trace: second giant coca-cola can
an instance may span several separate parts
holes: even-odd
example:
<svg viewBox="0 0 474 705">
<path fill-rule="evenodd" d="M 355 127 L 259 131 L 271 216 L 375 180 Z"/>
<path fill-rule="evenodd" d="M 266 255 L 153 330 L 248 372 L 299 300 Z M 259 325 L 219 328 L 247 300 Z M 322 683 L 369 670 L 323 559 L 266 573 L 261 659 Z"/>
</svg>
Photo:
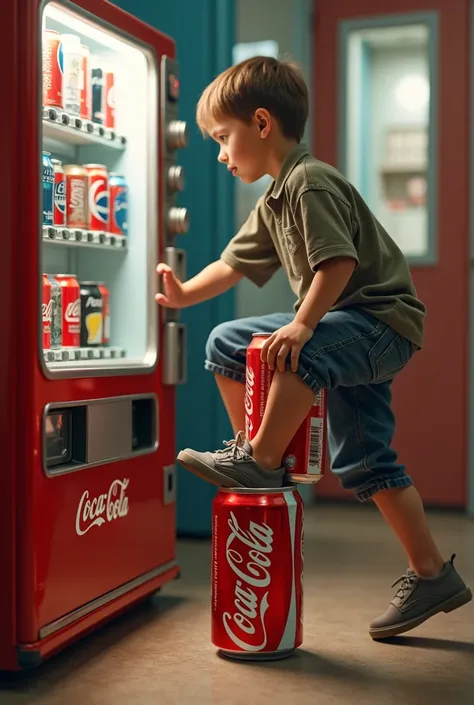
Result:
<svg viewBox="0 0 474 705">
<path fill-rule="evenodd" d="M 81 315 L 80 286 L 75 276 L 71 274 L 58 274 L 54 277 L 62 289 L 62 347 L 80 347 Z"/>
<path fill-rule="evenodd" d="M 244 488 L 220 488 L 213 502 L 212 525 L 212 642 L 222 656 L 242 660 L 268 660 L 285 658 L 302 644 L 303 562 L 303 503 L 294 485 L 281 488 L 264 489 Z"/>
<path fill-rule="evenodd" d="M 327 413 L 326 390 L 322 389 L 316 395 L 310 412 L 297 431 L 285 452 L 283 462 L 291 481 L 301 483 L 316 483 L 324 475 L 327 438 Z M 251 441 L 257 433 L 263 417 L 274 372 L 260 358 L 262 346 L 270 334 L 262 333 L 256 333 L 247 349 L 246 366 L 245 412 L 247 440 Z"/>
</svg>

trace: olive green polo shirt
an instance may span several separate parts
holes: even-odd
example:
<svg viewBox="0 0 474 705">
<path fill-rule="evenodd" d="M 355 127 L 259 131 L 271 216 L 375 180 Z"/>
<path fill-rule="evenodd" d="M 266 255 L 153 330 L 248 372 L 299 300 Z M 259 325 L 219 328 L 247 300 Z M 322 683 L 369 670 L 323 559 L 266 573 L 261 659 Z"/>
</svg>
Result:
<svg viewBox="0 0 474 705">
<path fill-rule="evenodd" d="M 385 322 L 420 348 L 423 344 L 423 323 L 426 309 L 416 295 L 409 268 L 402 252 L 377 220 L 358 192 L 335 168 L 314 158 L 304 145 L 298 145 L 285 159 L 277 179 L 271 183 L 244 224 L 222 252 L 221 259 L 261 287 L 267 282 L 279 267 L 283 267 L 296 298 L 295 311 L 299 308 L 308 291 L 318 267 L 323 261 L 337 256 L 352 257 L 356 262 L 356 266 L 347 285 L 331 310 L 357 306 Z"/>
</svg>

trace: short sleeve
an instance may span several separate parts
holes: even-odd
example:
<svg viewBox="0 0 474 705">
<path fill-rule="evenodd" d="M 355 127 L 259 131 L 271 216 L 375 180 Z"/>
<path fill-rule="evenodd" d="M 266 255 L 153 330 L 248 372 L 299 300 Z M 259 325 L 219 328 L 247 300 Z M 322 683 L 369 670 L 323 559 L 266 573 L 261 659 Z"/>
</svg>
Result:
<svg viewBox="0 0 474 705">
<path fill-rule="evenodd" d="M 232 239 L 221 254 L 221 259 L 234 269 L 240 272 L 259 287 L 267 283 L 282 264 L 276 251 L 271 237 L 262 217 L 263 201 L 264 197 L 261 197 L 246 221 L 238 232 Z"/>
<path fill-rule="evenodd" d="M 325 260 L 335 257 L 352 257 L 358 265 L 358 255 L 353 240 L 354 229 L 350 205 L 326 189 L 311 189 L 306 191 L 299 197 L 294 215 L 295 222 L 302 237 L 304 238 L 309 265 L 313 271 Z"/>
</svg>

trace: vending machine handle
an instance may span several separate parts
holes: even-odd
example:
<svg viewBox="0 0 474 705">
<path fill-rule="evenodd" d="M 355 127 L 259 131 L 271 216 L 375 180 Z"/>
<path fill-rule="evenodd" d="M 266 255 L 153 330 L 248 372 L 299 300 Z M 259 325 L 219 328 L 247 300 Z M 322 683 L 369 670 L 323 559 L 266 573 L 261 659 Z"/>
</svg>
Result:
<svg viewBox="0 0 474 705">
<path fill-rule="evenodd" d="M 164 349 L 163 380 L 165 385 L 172 386 L 184 384 L 187 378 L 187 367 L 186 363 L 187 345 L 187 332 L 185 324 L 174 322 L 167 322 L 164 327 Z"/>
</svg>

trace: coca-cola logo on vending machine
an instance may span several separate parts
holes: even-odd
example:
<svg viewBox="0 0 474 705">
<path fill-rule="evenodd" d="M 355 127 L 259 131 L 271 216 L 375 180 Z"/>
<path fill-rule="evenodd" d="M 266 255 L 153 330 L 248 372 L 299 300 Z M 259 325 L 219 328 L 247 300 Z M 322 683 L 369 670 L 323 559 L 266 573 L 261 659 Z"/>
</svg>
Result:
<svg viewBox="0 0 474 705">
<path fill-rule="evenodd" d="M 222 618 L 225 630 L 232 641 L 240 648 L 246 651 L 255 652 L 262 650 L 267 644 L 267 633 L 265 625 L 265 615 L 269 606 L 268 599 L 271 583 L 271 556 L 273 549 L 273 531 L 266 523 L 260 524 L 250 521 L 248 531 L 240 527 L 234 514 L 230 512 L 228 523 L 230 531 L 226 544 L 226 558 L 229 566 L 236 576 L 234 591 L 234 604 L 236 609 L 234 613 L 224 612 Z"/>
<path fill-rule="evenodd" d="M 112 522 L 128 515 L 129 509 L 129 502 L 126 493 L 130 480 L 126 479 L 113 481 L 107 493 L 101 494 L 90 499 L 89 490 L 84 491 L 79 503 L 76 515 L 76 531 L 77 535 L 82 536 L 95 526 L 99 527 L 108 522 Z"/>
</svg>

